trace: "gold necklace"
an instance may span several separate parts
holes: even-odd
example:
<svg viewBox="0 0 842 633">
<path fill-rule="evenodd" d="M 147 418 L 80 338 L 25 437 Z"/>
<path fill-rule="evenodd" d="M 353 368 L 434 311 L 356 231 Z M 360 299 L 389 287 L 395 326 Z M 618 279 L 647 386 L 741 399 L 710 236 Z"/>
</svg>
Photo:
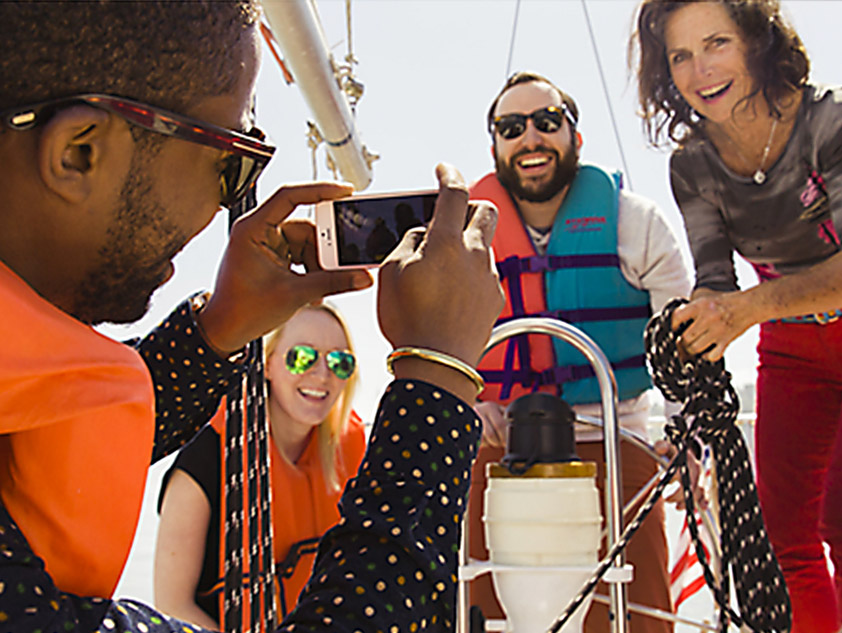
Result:
<svg viewBox="0 0 842 633">
<path fill-rule="evenodd" d="M 773 116 L 773 122 L 770 131 L 761 159 L 760 164 L 754 172 L 752 176 L 753 181 L 758 185 L 762 185 L 766 180 L 765 164 L 769 154 L 774 136 L 775 131 L 779 120 Z M 750 167 L 751 163 L 741 151 L 739 147 L 726 132 L 725 136 L 734 148 L 741 160 L 746 166 Z"/>
</svg>

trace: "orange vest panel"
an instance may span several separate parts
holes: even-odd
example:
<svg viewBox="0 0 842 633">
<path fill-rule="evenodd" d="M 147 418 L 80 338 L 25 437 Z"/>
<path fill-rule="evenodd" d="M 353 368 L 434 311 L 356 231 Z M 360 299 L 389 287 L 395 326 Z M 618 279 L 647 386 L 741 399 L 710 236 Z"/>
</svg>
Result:
<svg viewBox="0 0 842 633">
<path fill-rule="evenodd" d="M 0 498 L 60 589 L 84 596 L 112 596 L 132 544 L 152 452 L 154 429 L 154 398 L 151 377 L 138 352 L 96 332 L 46 301 L 8 268 L 0 262 L 0 327 L 7 335 L 0 350 Z"/>
<path fill-rule="evenodd" d="M 497 263 L 509 256 L 529 257 L 537 254 L 527 234 L 522 221 L 509 195 L 494 173 L 489 173 L 470 187 L 470 199 L 491 201 L 498 208 L 498 223 L 492 244 Z M 527 274 L 520 277 L 525 313 L 534 313 L 546 311 L 544 276 L 539 274 Z M 556 366 L 551 337 L 544 335 L 528 335 L 531 365 L 534 370 L 540 371 Z M 488 384 L 480 396 L 480 400 L 499 402 L 504 405 L 532 391 L 517 383 L 512 386 L 512 392 L 505 401 L 499 398 L 501 384 Z M 497 345 L 486 354 L 478 365 L 478 369 L 499 369 L 503 367 L 508 341 Z M 511 301 L 507 300 L 499 318 L 512 316 Z M 538 390 L 556 393 L 555 386 L 545 385 Z M 502 283 L 506 298 L 510 296 L 506 279 Z M 513 369 L 521 368 L 516 355 Z"/>
</svg>

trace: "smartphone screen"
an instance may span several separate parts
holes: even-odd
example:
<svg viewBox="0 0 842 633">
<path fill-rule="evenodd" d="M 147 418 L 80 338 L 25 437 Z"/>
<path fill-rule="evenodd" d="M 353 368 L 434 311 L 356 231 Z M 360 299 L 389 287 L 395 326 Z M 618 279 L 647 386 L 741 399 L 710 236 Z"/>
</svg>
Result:
<svg viewBox="0 0 842 633">
<path fill-rule="evenodd" d="M 415 227 L 427 225 L 432 218 L 437 192 L 424 192 L 405 195 L 387 195 L 368 198 L 349 198 L 333 202 L 333 218 L 337 250 L 336 257 L 338 266 L 377 265 L 393 250 L 408 230 Z"/>
</svg>

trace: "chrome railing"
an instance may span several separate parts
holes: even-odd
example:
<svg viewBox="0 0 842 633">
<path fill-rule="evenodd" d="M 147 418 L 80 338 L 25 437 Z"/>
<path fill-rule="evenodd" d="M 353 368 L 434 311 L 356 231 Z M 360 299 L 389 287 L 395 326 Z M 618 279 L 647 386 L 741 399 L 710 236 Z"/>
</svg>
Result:
<svg viewBox="0 0 842 633">
<path fill-rule="evenodd" d="M 615 378 L 609 362 L 599 347 L 584 332 L 565 322 L 549 318 L 519 318 L 494 328 L 484 353 L 508 339 L 521 334 L 544 334 L 563 340 L 572 345 L 583 354 L 594 369 L 600 388 L 603 411 L 603 419 L 578 415 L 577 422 L 603 429 L 606 470 L 605 493 L 606 523 L 605 534 L 609 550 L 619 539 L 623 530 L 624 514 L 637 505 L 656 484 L 669 460 L 656 453 L 652 446 L 638 436 L 619 427 L 617 421 L 617 390 Z M 607 603 L 612 613 L 612 633 L 625 633 L 628 629 L 627 613 L 640 613 L 664 620 L 697 628 L 703 631 L 716 631 L 719 627 L 709 622 L 695 620 L 648 606 L 628 603 L 624 583 L 609 583 L 609 596 L 595 594 L 594 601 Z M 623 506 L 621 494 L 622 475 L 619 465 L 619 439 L 632 443 L 649 455 L 659 465 L 659 471 Z M 469 602 L 467 585 L 477 574 L 463 574 L 461 569 L 469 567 L 467 542 L 468 527 L 466 522 L 459 556 L 460 566 L 458 593 L 457 632 L 469 633 Z M 716 556 L 721 555 L 719 533 L 713 513 L 709 510 L 701 513 L 703 526 L 711 534 Z M 739 426 L 750 426 L 754 419 L 753 414 L 741 414 L 738 420 Z M 614 568 L 623 569 L 625 562 L 622 554 L 613 564 Z M 751 434 L 743 431 L 750 442 Z"/>
<path fill-rule="evenodd" d="M 526 317 L 512 320 L 494 327 L 484 353 L 511 337 L 523 334 L 545 334 L 562 340 L 570 344 L 583 354 L 594 370 L 600 389 L 604 421 L 604 446 L 606 469 L 606 477 L 604 490 L 608 548 L 612 547 L 620 538 L 623 528 L 621 485 L 621 474 L 619 466 L 619 437 L 617 421 L 617 409 L 618 401 L 616 379 L 607 357 L 591 338 L 579 329 L 563 321 L 547 318 Z M 624 583 L 609 583 L 609 596 L 613 633 L 628 633 L 627 605 L 627 597 Z M 467 584 L 460 572 L 458 595 L 458 619 L 461 633 L 469 633 L 469 610 Z M 460 567 L 467 567 L 466 528 L 463 532 L 463 545 L 460 549 Z M 625 565 L 623 553 L 611 565 L 621 572 Z"/>
</svg>

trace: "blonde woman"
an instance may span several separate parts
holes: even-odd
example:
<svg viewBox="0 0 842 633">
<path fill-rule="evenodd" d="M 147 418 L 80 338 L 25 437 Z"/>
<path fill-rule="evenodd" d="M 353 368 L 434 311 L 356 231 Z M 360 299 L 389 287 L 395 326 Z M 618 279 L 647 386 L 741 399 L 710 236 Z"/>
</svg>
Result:
<svg viewBox="0 0 842 633">
<path fill-rule="evenodd" d="M 279 609 L 284 616 L 292 609 L 310 573 L 318 540 L 339 518 L 337 504 L 345 482 L 355 474 L 364 453 L 365 441 L 362 423 L 350 407 L 356 381 L 355 361 L 348 329 L 341 315 L 329 304 L 302 307 L 286 324 L 267 335 L 264 346 L 266 357 L 265 373 L 268 386 L 267 408 L 272 438 L 271 469 L 274 541 Z M 155 561 L 155 603 L 163 612 L 210 629 L 221 628 L 222 564 L 221 560 L 220 475 L 222 459 L 220 437 L 224 435 L 224 415 L 221 411 L 181 452 L 163 481 L 160 502 L 160 523 Z"/>
</svg>

